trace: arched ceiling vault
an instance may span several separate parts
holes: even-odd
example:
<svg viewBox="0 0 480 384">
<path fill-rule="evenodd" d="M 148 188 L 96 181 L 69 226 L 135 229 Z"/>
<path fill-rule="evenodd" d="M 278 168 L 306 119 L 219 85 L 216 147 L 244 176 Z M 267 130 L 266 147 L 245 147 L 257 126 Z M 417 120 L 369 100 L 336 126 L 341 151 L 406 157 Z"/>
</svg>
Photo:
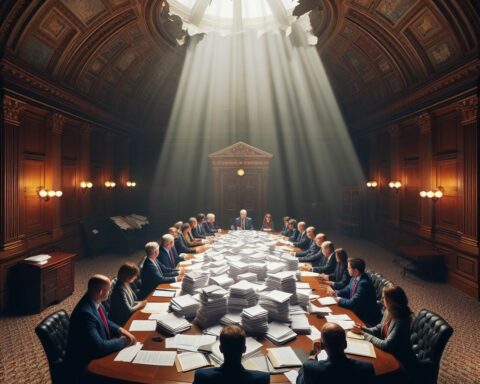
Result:
<svg viewBox="0 0 480 384">
<path fill-rule="evenodd" d="M 116 116 L 139 126 L 161 127 L 166 125 L 178 82 L 185 52 L 184 48 L 177 46 L 176 39 L 182 36 L 180 19 L 168 14 L 168 4 L 161 0 L 5 0 L 0 7 L 0 53 L 2 57 L 2 73 L 4 78 L 15 77 L 13 68 L 19 68 L 77 95 Z M 478 54 L 479 14 L 472 2 L 448 0 L 302 0 L 294 12 L 298 15 L 312 11 L 310 16 L 314 32 L 319 38 L 318 49 L 344 112 L 351 118 L 399 101 L 417 89 L 467 64 L 474 68 L 467 71 L 469 76 L 478 73 Z"/>
</svg>

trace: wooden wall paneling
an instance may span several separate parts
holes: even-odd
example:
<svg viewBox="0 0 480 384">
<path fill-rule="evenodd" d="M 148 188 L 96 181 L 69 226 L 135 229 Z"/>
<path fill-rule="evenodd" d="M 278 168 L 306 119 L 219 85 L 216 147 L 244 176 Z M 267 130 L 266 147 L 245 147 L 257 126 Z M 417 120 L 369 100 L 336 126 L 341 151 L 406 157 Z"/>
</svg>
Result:
<svg viewBox="0 0 480 384">
<path fill-rule="evenodd" d="M 79 160 L 79 175 L 77 185 L 78 189 L 80 181 L 89 181 L 93 183 L 92 189 L 86 190 L 80 189 L 79 196 L 81 209 L 80 220 L 86 220 L 91 214 L 91 204 L 92 196 L 94 196 L 96 191 L 100 190 L 100 186 L 94 183 L 93 179 L 91 169 L 90 171 L 91 161 L 90 154 L 91 150 L 90 137 L 91 139 L 92 126 L 89 124 L 82 124 L 80 128 L 81 132 Z"/>
<path fill-rule="evenodd" d="M 436 175 L 436 183 L 437 187 L 442 187 L 444 192 L 443 196 L 439 201 L 435 203 L 436 215 L 436 231 L 438 235 L 442 231 L 452 236 L 457 236 L 463 232 L 463 223 L 461 219 L 462 211 L 459 190 L 460 173 L 459 164 L 459 160 L 454 156 L 449 158 L 436 159 L 435 169 Z"/>
<path fill-rule="evenodd" d="M 400 169 L 399 146 L 399 135 L 400 129 L 397 123 L 389 127 L 388 130 L 390 137 L 390 169 L 391 179 L 400 181 L 402 184 L 401 190 L 394 191 L 390 191 L 391 198 L 390 199 L 391 223 L 394 227 L 398 227 L 399 225 L 400 214 L 399 210 L 400 206 L 400 200 L 404 193 L 404 181 Z"/>
<path fill-rule="evenodd" d="M 65 117 L 62 114 L 54 113 L 49 116 L 48 122 L 49 128 L 49 149 L 47 159 L 47 166 L 51 188 L 56 191 L 58 190 L 62 190 L 62 142 L 63 126 L 65 121 Z M 52 223 L 51 225 L 53 238 L 58 239 L 62 237 L 63 233 L 61 226 L 62 216 L 61 208 L 64 195 L 59 198 L 54 198 L 50 200 L 51 217 Z"/>
<path fill-rule="evenodd" d="M 96 129 L 92 127 L 92 131 L 90 135 L 90 162 L 91 178 L 94 185 L 91 192 L 92 192 L 90 200 L 91 204 L 91 208 L 92 218 L 101 218 L 106 215 L 105 200 L 106 193 L 104 183 L 109 178 L 105 171 L 105 138 L 103 134 Z"/>
<path fill-rule="evenodd" d="M 115 180 L 114 175 L 114 146 L 116 135 L 110 132 L 103 133 L 105 138 L 104 157 L 104 172 L 105 180 L 112 180 L 116 182 L 116 187 L 112 188 L 104 188 L 105 192 L 104 199 L 106 215 L 111 216 L 115 215 L 116 196 L 115 195 L 119 193 L 120 189 L 120 184 L 119 180 Z"/>
</svg>

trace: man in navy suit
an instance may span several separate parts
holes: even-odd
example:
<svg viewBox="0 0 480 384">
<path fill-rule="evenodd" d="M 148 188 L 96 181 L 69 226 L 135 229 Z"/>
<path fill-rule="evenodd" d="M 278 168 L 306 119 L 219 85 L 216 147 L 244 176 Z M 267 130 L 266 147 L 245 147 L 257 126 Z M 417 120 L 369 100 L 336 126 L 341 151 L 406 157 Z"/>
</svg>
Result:
<svg viewBox="0 0 480 384">
<path fill-rule="evenodd" d="M 301 384 L 333 383 L 337 384 L 371 384 L 376 382 L 375 372 L 372 363 L 348 358 L 344 351 L 347 346 L 345 331 L 339 325 L 332 323 L 326 323 L 321 330 L 321 340 L 314 343 L 314 349 L 315 355 L 311 356 L 311 360 L 305 362 L 299 372 L 296 383 Z M 325 360 L 317 361 L 316 356 L 323 348 L 329 357 Z"/>
<path fill-rule="evenodd" d="M 175 269 L 178 263 L 185 260 L 190 260 L 191 256 L 187 254 L 178 255 L 178 254 L 174 246 L 174 236 L 170 234 L 166 234 L 162 236 L 161 246 L 157 261 L 164 266 L 171 269 Z"/>
<path fill-rule="evenodd" d="M 333 243 L 329 241 L 324 241 L 321 245 L 321 249 L 323 257 L 319 261 L 318 265 L 313 266 L 313 271 L 317 273 L 326 274 L 330 274 L 334 273 L 336 265 L 335 248 Z"/>
<path fill-rule="evenodd" d="M 240 230 L 254 230 L 252 220 L 250 217 L 247 217 L 247 212 L 245 209 L 241 209 L 243 210 L 240 210 L 240 216 L 235 219 L 234 224 L 235 229 Z"/>
<path fill-rule="evenodd" d="M 311 228 L 315 229 L 316 228 L 312 227 L 306 228 L 306 223 L 302 221 L 298 223 L 297 228 L 299 233 L 296 241 L 292 243 L 293 247 L 297 247 L 303 250 L 307 250 L 310 246 L 312 241 L 307 235 L 307 230 L 311 229 Z"/>
<path fill-rule="evenodd" d="M 297 241 L 299 233 L 297 229 L 297 221 L 293 218 L 289 220 L 288 224 L 289 234 L 287 238 L 286 239 L 293 243 Z"/>
<path fill-rule="evenodd" d="M 220 228 L 218 228 L 215 222 L 215 215 L 212 213 L 208 213 L 206 217 L 206 222 L 204 222 L 203 227 L 204 231 L 208 234 L 213 235 L 218 232 L 221 232 Z"/>
<path fill-rule="evenodd" d="M 214 236 L 215 232 L 214 230 L 209 228 L 208 225 L 206 218 L 206 215 L 202 213 L 199 213 L 196 218 L 197 220 L 198 227 L 197 232 L 202 235 L 209 237 L 210 236 Z M 196 237 L 195 233 L 194 234 Z"/>
<path fill-rule="evenodd" d="M 349 285 L 341 290 L 335 291 L 336 299 L 339 306 L 353 310 L 357 316 L 369 325 L 373 326 L 380 323 L 382 317 L 377 303 L 375 289 L 372 282 L 366 273 L 364 273 L 366 266 L 363 259 L 350 258 L 348 261 L 348 272 L 351 277 Z"/>
<path fill-rule="evenodd" d="M 300 269 L 305 270 L 312 270 L 313 266 L 316 266 L 323 257 L 323 255 L 321 247 L 322 243 L 326 240 L 326 235 L 322 233 L 315 235 L 314 240 L 310 248 L 306 251 L 299 252 L 294 255 L 299 256 L 299 263 L 307 263 Z"/>
<path fill-rule="evenodd" d="M 150 242 L 145 245 L 146 256 L 142 262 L 142 266 L 140 274 L 142 280 L 142 284 L 140 293 L 140 297 L 144 298 L 154 290 L 159 284 L 176 282 L 179 271 L 176 269 L 169 268 L 158 262 L 157 258 L 159 254 L 159 244 L 155 242 Z"/>
<path fill-rule="evenodd" d="M 237 325 L 231 325 L 223 328 L 220 337 L 220 350 L 223 354 L 224 358 L 224 363 L 217 368 L 196 369 L 193 384 L 207 384 L 266 384 L 270 382 L 270 378 L 269 373 L 259 371 L 247 370 L 243 367 L 241 362 L 242 354 L 246 351 L 246 347 L 245 343 L 246 337 L 245 333 L 241 327 Z"/>
<path fill-rule="evenodd" d="M 313 227 L 308 227 L 306 233 L 307 237 L 310 241 L 309 247 L 308 248 L 298 252 L 294 253 L 295 256 L 300 258 L 311 254 L 314 253 L 318 252 L 319 248 L 317 246 L 315 241 L 316 233 L 316 229 Z"/>
<path fill-rule="evenodd" d="M 110 320 L 107 319 L 105 311 L 101 302 L 107 299 L 111 289 L 111 282 L 109 278 L 103 275 L 95 275 L 89 279 L 87 292 L 75 307 L 70 318 L 69 330 L 66 354 L 66 365 L 71 373 L 73 381 L 82 382 L 83 371 L 91 360 L 102 357 L 136 343 L 136 339 L 133 335 Z"/>
</svg>

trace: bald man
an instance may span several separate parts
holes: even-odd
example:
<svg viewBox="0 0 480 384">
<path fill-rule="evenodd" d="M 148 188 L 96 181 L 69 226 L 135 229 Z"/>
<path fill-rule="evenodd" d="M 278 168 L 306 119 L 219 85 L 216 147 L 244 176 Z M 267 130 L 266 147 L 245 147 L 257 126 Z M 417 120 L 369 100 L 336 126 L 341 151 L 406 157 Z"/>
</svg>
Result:
<svg viewBox="0 0 480 384">
<path fill-rule="evenodd" d="M 82 381 L 81 377 L 83 371 L 91 360 L 102 357 L 130 345 L 134 344 L 137 341 L 133 335 L 110 320 L 107 319 L 107 315 L 103 306 L 101 303 L 107 299 L 111 290 L 111 282 L 109 278 L 103 275 L 98 274 L 91 277 L 88 282 L 88 290 L 73 310 L 70 320 L 68 339 L 66 357 L 67 366 L 70 370 L 72 376 L 75 376 L 77 381 Z"/>
<path fill-rule="evenodd" d="M 338 324 L 332 323 L 326 323 L 321 330 L 321 340 L 314 343 L 314 354 L 309 361 L 305 362 L 300 370 L 297 379 L 297 384 L 327 383 L 343 384 L 370 384 L 376 382 L 375 371 L 371 363 L 349 358 L 346 356 L 344 351 L 347 346 L 345 331 Z M 317 355 L 323 348 L 328 356 L 326 360 L 317 361 Z"/>
<path fill-rule="evenodd" d="M 247 212 L 245 209 L 241 209 L 243 210 L 240 210 L 239 217 L 237 217 L 234 221 L 234 225 L 235 229 L 240 230 L 253 230 L 253 223 L 251 218 L 247 216 Z"/>
</svg>

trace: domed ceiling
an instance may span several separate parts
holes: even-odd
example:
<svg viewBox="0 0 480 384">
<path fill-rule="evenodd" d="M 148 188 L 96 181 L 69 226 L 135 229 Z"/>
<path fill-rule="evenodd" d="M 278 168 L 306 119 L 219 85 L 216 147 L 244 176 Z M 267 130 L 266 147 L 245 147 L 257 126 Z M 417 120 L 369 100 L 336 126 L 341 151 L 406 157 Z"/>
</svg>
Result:
<svg viewBox="0 0 480 384">
<path fill-rule="evenodd" d="M 166 126 L 180 74 L 186 48 L 176 45 L 183 33 L 180 19 L 169 14 L 168 4 L 161 0 L 3 0 L 0 10 L 0 53 L 2 57 L 2 75 L 7 86 L 38 88 L 39 92 L 64 104 L 71 100 L 89 102 L 136 127 L 155 130 Z M 478 75 L 478 51 L 479 13 L 471 1 L 435 0 L 301 0 L 294 12 L 297 16 L 311 11 L 311 21 L 319 41 L 318 49 L 327 69 L 334 89 L 347 118 L 353 119 L 361 113 L 366 114 L 379 109 L 405 102 L 406 96 L 427 83 L 433 83 L 448 73 L 458 71 L 457 80 Z"/>
</svg>

